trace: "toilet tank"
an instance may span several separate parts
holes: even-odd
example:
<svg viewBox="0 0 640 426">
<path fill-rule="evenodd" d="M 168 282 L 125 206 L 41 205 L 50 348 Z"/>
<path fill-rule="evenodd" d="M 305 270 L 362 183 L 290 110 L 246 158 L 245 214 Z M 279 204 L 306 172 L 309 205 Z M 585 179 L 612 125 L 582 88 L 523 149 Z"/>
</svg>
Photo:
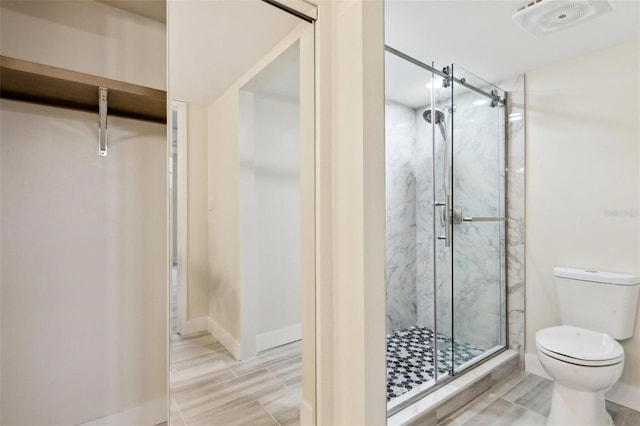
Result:
<svg viewBox="0 0 640 426">
<path fill-rule="evenodd" d="M 620 340 L 630 338 L 634 332 L 634 327 L 638 304 L 638 295 L 640 291 L 640 277 L 630 274 L 596 271 L 563 267 L 554 267 L 554 273 L 562 323 L 605 333 L 615 339 Z"/>
</svg>

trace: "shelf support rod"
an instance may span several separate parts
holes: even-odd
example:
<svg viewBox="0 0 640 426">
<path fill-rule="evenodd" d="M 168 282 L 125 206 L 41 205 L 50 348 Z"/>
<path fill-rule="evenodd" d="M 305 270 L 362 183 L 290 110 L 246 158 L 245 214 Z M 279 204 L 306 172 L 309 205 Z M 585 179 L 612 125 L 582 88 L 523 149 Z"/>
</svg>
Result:
<svg viewBox="0 0 640 426">
<path fill-rule="evenodd" d="M 103 87 L 99 87 L 99 157 L 107 157 L 107 123 L 108 89 Z"/>
</svg>

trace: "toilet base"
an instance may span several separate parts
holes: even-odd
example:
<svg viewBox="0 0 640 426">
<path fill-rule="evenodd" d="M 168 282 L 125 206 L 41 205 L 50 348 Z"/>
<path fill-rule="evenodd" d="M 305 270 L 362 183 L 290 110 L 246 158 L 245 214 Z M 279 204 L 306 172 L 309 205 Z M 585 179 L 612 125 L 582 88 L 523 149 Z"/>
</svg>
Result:
<svg viewBox="0 0 640 426">
<path fill-rule="evenodd" d="M 572 389 L 555 382 L 552 395 L 551 408 L 546 425 L 549 426 L 615 426 L 609 413 L 606 411 L 605 404 L 604 392 L 586 392 Z"/>
</svg>

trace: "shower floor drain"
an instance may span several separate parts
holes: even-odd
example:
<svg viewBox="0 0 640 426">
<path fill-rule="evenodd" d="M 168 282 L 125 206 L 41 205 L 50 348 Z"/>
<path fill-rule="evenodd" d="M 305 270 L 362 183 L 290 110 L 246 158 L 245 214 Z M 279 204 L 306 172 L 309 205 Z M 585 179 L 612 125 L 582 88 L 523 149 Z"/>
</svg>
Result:
<svg viewBox="0 0 640 426">
<path fill-rule="evenodd" d="M 387 335 L 387 402 L 422 384 L 434 379 L 434 332 L 428 328 L 417 326 L 413 326 L 407 329 L 397 331 Z M 439 333 L 437 337 L 438 355 L 438 375 L 448 374 L 454 365 L 459 366 L 484 353 L 485 349 L 456 340 L 452 346 L 452 339 Z"/>
</svg>

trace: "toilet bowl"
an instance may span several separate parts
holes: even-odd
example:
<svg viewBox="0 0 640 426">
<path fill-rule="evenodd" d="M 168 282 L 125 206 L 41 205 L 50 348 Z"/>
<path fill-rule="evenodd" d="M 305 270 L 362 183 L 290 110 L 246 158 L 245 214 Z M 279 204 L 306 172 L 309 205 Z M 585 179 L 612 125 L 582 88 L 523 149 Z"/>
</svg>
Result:
<svg viewBox="0 0 640 426">
<path fill-rule="evenodd" d="M 620 379 L 624 365 L 624 350 L 617 340 L 623 340 L 633 336 L 640 286 L 640 276 L 630 274 L 561 267 L 555 267 L 554 274 L 562 325 L 539 330 L 536 334 L 536 345 L 538 358 L 544 369 L 554 381 L 554 385 L 547 425 L 552 426 L 612 426 L 613 422 L 605 407 L 604 393 Z"/>
<path fill-rule="evenodd" d="M 614 424 L 605 408 L 604 392 L 610 389 L 621 376 L 624 365 L 624 351 L 620 344 L 606 334 L 571 326 L 564 325 L 541 330 L 536 333 L 536 344 L 538 357 L 544 369 L 555 381 L 552 399 L 552 405 L 546 425 L 606 426 Z"/>
</svg>

